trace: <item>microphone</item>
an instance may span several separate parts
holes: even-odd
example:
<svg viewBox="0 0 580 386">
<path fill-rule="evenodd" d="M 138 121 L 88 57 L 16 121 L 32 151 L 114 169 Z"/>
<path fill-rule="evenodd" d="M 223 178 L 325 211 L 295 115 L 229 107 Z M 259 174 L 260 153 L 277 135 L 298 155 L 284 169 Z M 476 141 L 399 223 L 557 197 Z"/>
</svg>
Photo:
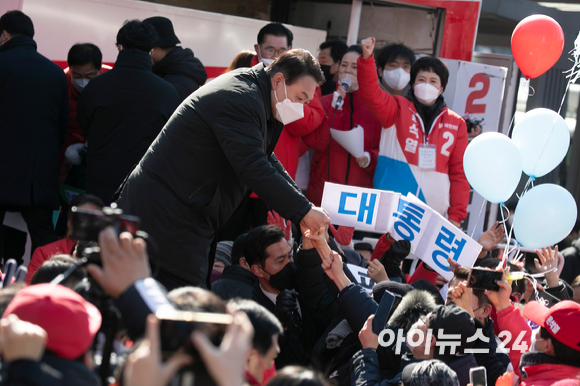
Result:
<svg viewBox="0 0 580 386">
<path fill-rule="evenodd" d="M 351 85 L 351 81 L 349 78 L 345 78 L 340 80 L 340 85 L 347 90 Z M 337 99 L 336 108 L 338 108 L 338 107 L 342 101 L 342 97 L 339 96 Z"/>
</svg>

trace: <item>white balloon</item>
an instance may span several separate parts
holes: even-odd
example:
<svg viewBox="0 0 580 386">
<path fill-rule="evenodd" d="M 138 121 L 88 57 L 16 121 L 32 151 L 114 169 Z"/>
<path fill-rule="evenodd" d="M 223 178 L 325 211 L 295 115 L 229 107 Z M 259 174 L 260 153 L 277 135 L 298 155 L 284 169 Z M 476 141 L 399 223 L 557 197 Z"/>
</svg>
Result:
<svg viewBox="0 0 580 386">
<path fill-rule="evenodd" d="M 564 239 L 574 227 L 577 217 L 577 205 L 572 195 L 563 187 L 553 184 L 541 184 L 531 189 L 525 193 L 518 203 L 515 210 L 513 228 L 515 236 L 518 242 L 525 247 L 537 249 L 552 246 Z"/>
<path fill-rule="evenodd" d="M 467 179 L 475 191 L 487 200 L 493 203 L 503 203 L 509 199 L 517 187 L 522 175 L 522 163 L 520 153 L 511 139 L 506 135 L 495 132 L 488 132 L 478 136 L 467 146 L 463 159 L 464 171 Z"/>
<path fill-rule="evenodd" d="M 520 151 L 524 173 L 530 176 L 537 177 L 543 176 L 551 171 L 559 165 L 566 155 L 570 144 L 570 134 L 567 126 L 563 118 L 554 111 L 543 108 L 538 108 L 526 112 L 522 119 L 515 125 L 512 135 L 512 139 Z"/>
</svg>

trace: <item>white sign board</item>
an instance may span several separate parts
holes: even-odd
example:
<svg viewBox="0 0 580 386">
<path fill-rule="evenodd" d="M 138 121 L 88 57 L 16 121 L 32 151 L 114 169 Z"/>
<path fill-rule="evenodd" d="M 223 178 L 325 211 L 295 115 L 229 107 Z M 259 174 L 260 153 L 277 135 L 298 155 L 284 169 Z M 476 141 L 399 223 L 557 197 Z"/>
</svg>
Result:
<svg viewBox="0 0 580 386">
<path fill-rule="evenodd" d="M 368 270 L 367 268 L 363 268 L 359 266 L 351 264 L 347 264 L 347 267 L 353 275 L 356 280 L 357 284 L 359 285 L 367 291 L 371 295 L 373 287 L 375 283 L 370 277 L 367 272 Z"/>
<path fill-rule="evenodd" d="M 404 239 L 411 242 L 411 252 L 418 257 L 444 277 L 449 280 L 453 275 L 449 269 L 447 258 L 450 257 L 461 265 L 467 267 L 472 267 L 482 247 L 459 229 L 412 194 L 405 197 L 395 192 L 361 188 L 329 183 L 327 182 L 324 187 L 322 206 L 328 213 L 333 224 L 384 233 L 388 232 L 394 238 L 398 240 Z"/>
<path fill-rule="evenodd" d="M 501 132 L 500 121 L 506 79 L 508 70 L 507 68 L 477 63 L 446 59 L 441 59 L 449 69 L 449 82 L 443 94 L 449 108 L 461 116 L 468 114 L 476 121 L 483 119 L 482 126 L 483 132 Z M 477 238 L 485 231 L 483 228 L 485 216 L 482 206 L 485 200 L 473 190 L 467 209 L 468 215 L 461 227 Z"/>
</svg>

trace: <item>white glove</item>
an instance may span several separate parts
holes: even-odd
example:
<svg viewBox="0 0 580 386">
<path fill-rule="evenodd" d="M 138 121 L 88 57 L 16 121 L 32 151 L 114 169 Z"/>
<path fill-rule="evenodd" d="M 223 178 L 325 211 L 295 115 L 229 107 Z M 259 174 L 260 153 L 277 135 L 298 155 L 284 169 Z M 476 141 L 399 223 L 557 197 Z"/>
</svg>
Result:
<svg viewBox="0 0 580 386">
<path fill-rule="evenodd" d="M 68 163 L 74 165 L 78 165 L 80 164 L 82 160 L 79 154 L 80 151 L 85 147 L 85 143 L 76 143 L 78 144 L 69 145 L 65 151 L 65 158 Z"/>
<path fill-rule="evenodd" d="M 335 91 L 333 94 L 332 105 L 332 107 L 336 107 L 339 96 L 340 97 L 339 93 Z M 342 107 L 344 103 L 344 100 L 341 100 L 338 107 L 338 110 L 342 110 Z"/>
</svg>

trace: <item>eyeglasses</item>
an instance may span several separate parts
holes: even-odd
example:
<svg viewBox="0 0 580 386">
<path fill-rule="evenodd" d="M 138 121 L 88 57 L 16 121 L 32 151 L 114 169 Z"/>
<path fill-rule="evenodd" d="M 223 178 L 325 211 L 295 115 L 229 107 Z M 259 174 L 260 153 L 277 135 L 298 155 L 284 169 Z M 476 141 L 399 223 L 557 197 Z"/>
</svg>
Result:
<svg viewBox="0 0 580 386">
<path fill-rule="evenodd" d="M 262 51 L 263 53 L 268 55 L 269 56 L 280 55 L 288 50 L 287 48 L 281 48 L 278 50 L 277 50 L 272 47 L 266 47 L 268 48 L 263 48 Z"/>
</svg>

